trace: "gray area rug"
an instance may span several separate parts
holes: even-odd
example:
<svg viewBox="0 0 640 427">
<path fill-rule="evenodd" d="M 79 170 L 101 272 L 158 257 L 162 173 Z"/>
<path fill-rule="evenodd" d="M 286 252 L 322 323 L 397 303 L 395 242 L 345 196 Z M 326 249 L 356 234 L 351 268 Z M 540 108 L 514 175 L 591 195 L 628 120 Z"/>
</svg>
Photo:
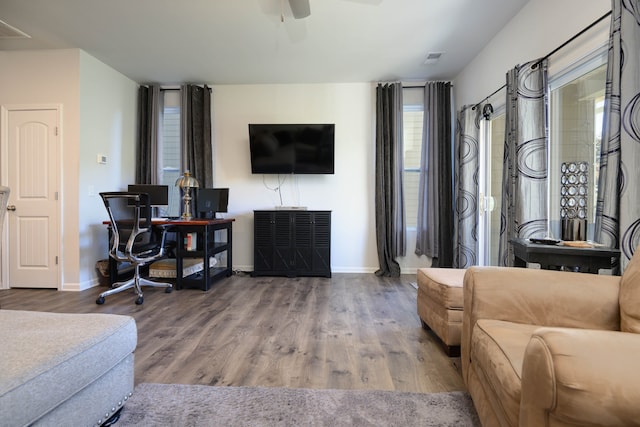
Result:
<svg viewBox="0 0 640 427">
<path fill-rule="evenodd" d="M 469 395 L 463 392 L 437 393 L 428 394 L 386 391 L 276 388 L 262 387 L 233 387 L 143 383 L 136 387 L 133 395 L 125 405 L 120 421 L 114 427 L 140 426 L 375 426 L 481 426 Z"/>
</svg>

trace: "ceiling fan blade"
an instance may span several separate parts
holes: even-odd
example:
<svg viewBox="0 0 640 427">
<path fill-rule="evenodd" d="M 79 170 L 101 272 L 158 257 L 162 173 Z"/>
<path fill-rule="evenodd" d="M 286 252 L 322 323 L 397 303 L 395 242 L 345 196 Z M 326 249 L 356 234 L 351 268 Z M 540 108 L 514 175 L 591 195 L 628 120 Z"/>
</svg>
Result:
<svg viewBox="0 0 640 427">
<path fill-rule="evenodd" d="M 310 7 L 309 0 L 289 0 L 289 2 L 293 15 L 295 19 L 302 19 L 308 17 L 310 14 Z"/>
</svg>

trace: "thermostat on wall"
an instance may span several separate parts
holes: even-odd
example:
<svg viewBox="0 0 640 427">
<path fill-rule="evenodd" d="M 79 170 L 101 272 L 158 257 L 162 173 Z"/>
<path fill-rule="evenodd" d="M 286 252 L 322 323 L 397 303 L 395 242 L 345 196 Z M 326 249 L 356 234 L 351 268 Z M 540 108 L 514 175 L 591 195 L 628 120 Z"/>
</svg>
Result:
<svg viewBox="0 0 640 427">
<path fill-rule="evenodd" d="M 100 164 L 107 164 L 107 156 L 102 154 L 97 154 L 97 163 Z"/>
</svg>

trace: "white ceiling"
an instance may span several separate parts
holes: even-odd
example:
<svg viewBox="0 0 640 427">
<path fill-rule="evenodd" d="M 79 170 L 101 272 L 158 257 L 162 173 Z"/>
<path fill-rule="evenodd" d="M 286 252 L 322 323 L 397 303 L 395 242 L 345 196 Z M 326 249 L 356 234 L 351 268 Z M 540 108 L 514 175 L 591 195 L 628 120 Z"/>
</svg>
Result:
<svg viewBox="0 0 640 427">
<path fill-rule="evenodd" d="M 216 84 L 357 82 L 447 80 L 453 79 L 512 17 L 526 4 L 528 0 L 311 0 L 311 17 L 295 21 L 286 0 L 0 0 L 0 20 L 30 35 L 31 39 L 0 39 L 0 50 L 66 48 L 80 48 L 137 82 L 171 84 L 186 82 Z M 444 52 L 438 63 L 429 66 L 423 63 L 430 52 Z M 285 19 L 281 22 L 281 10 Z"/>
</svg>

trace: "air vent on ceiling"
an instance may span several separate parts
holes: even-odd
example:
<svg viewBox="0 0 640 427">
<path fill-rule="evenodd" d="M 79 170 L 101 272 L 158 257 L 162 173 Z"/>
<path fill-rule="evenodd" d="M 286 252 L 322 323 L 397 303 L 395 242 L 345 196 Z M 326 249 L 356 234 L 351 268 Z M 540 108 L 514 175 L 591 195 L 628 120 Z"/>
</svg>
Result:
<svg viewBox="0 0 640 427">
<path fill-rule="evenodd" d="M 437 63 L 442 55 L 445 53 L 443 52 L 432 52 L 428 53 L 426 58 L 424 62 L 425 65 L 429 65 Z"/>
<path fill-rule="evenodd" d="M 31 38 L 29 35 L 14 27 L 0 20 L 0 38 Z"/>
</svg>

